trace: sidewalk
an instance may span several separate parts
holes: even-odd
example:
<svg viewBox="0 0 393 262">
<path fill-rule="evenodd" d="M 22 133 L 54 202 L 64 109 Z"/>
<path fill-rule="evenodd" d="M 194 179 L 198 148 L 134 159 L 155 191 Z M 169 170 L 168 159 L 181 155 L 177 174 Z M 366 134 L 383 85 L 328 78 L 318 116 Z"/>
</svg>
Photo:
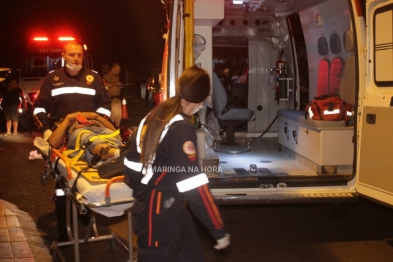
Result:
<svg viewBox="0 0 393 262">
<path fill-rule="evenodd" d="M 0 200 L 0 261 L 3 262 L 35 262 L 41 262 L 52 261 L 52 257 L 50 255 L 48 250 L 45 246 L 36 228 L 36 226 L 28 214 L 19 210 L 12 204 L 2 200 Z"/>
</svg>

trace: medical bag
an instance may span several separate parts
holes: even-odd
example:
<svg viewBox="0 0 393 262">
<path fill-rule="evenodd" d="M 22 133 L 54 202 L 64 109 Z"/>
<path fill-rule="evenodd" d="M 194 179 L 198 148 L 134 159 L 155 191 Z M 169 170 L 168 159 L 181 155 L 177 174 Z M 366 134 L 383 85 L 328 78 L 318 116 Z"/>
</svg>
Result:
<svg viewBox="0 0 393 262">
<path fill-rule="evenodd" d="M 352 105 L 342 100 L 338 94 L 330 93 L 318 97 L 314 97 L 314 99 L 306 106 L 305 111 L 305 119 L 309 118 L 315 120 L 335 121 L 339 121 L 343 120 L 349 122 L 353 113 Z"/>
</svg>

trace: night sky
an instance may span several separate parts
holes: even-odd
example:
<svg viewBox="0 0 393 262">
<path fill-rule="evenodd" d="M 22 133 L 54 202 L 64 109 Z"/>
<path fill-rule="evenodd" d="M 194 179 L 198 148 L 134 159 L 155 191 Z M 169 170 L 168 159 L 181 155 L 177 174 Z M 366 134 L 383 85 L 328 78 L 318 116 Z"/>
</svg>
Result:
<svg viewBox="0 0 393 262">
<path fill-rule="evenodd" d="M 73 33 L 80 36 L 90 47 L 96 65 L 109 64 L 115 62 L 126 63 L 131 66 L 142 64 L 159 67 L 161 66 L 162 54 L 164 46 L 162 35 L 165 31 L 166 20 L 164 6 L 160 0 L 28 0 L 0 0 L 0 66 L 8 66 L 19 67 L 28 39 L 36 34 L 45 34 L 45 32 L 58 31 Z"/>
</svg>

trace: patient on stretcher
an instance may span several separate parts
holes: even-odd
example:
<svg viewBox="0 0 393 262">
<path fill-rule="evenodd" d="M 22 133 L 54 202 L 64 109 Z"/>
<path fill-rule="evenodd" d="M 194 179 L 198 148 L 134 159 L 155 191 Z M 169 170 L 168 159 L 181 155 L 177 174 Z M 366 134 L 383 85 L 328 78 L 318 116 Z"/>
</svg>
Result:
<svg viewBox="0 0 393 262">
<path fill-rule="evenodd" d="M 119 131 L 108 121 L 94 112 L 75 112 L 77 113 L 68 114 L 53 132 L 48 140 L 49 143 L 52 148 L 62 148 L 67 147 L 68 157 L 76 161 L 83 160 L 93 167 L 97 167 L 111 160 L 120 156 L 120 151 L 125 145 Z"/>
<path fill-rule="evenodd" d="M 54 162 L 49 158 L 51 162 L 50 166 L 56 171 L 52 173 L 60 174 L 67 179 L 67 185 L 78 193 L 76 196 L 78 201 L 86 205 L 94 205 L 89 206 L 93 211 L 108 217 L 119 216 L 133 205 L 132 192 L 128 185 L 119 181 L 110 185 L 110 201 L 114 201 L 109 206 L 101 207 L 103 202 L 107 203 L 107 179 L 124 173 L 124 163 L 121 161 L 127 147 L 125 143 L 126 134 L 131 133 L 131 129 L 124 130 L 121 135 L 109 121 L 92 112 L 78 112 L 67 115 L 64 119 L 53 132 L 46 142 L 42 137 L 36 137 L 33 144 L 46 155 L 49 156 L 49 147 L 56 150 L 55 156 L 61 155 L 63 157 L 56 157 Z M 70 173 L 67 169 L 67 163 L 72 168 Z M 113 204 L 116 201 L 122 203 Z M 63 162 L 65 158 L 68 163 Z M 95 206 L 98 202 L 99 206 Z"/>
</svg>

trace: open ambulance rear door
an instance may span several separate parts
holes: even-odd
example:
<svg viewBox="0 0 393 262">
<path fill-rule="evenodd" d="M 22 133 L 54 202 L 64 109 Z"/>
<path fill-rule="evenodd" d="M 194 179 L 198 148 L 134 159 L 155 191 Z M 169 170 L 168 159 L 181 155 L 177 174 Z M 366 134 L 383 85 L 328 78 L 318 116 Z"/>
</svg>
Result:
<svg viewBox="0 0 393 262">
<path fill-rule="evenodd" d="M 358 174 L 356 187 L 359 194 L 373 199 L 380 202 L 393 206 L 393 0 L 375 0 L 366 2 L 365 16 L 366 20 L 366 37 L 363 39 L 365 46 L 359 60 L 359 70 L 360 68 L 359 83 L 360 87 L 359 94 L 359 114 L 358 118 L 359 126 L 357 134 L 358 145 L 357 162 L 357 166 Z"/>
</svg>

